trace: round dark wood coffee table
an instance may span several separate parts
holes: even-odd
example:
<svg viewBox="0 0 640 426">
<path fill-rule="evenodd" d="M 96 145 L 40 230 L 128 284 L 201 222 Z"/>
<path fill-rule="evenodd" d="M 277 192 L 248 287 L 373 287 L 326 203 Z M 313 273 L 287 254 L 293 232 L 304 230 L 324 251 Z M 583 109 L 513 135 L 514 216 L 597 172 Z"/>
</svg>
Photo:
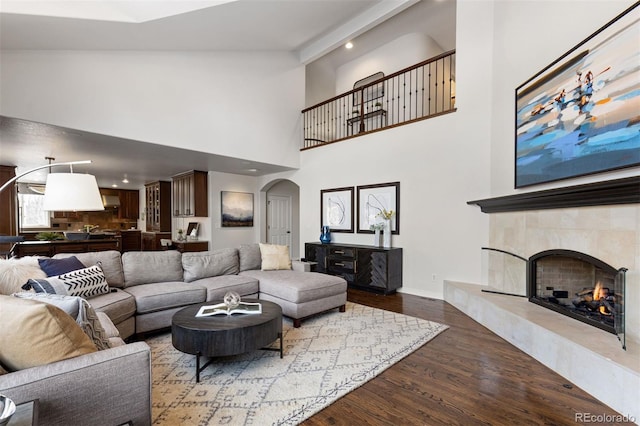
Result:
<svg viewBox="0 0 640 426">
<path fill-rule="evenodd" d="M 262 306 L 262 314 L 248 314 L 216 315 L 204 317 L 195 317 L 200 307 L 214 305 L 222 301 L 215 301 L 189 306 L 175 313 L 172 319 L 172 345 L 181 352 L 196 355 L 196 382 L 200 381 L 200 373 L 212 362 L 212 358 L 200 368 L 200 357 L 205 356 L 210 358 L 240 354 L 260 349 L 280 351 L 280 358 L 283 358 L 282 319 L 282 310 L 279 305 L 265 300 L 243 300 L 243 302 L 259 302 Z M 265 347 L 277 340 L 281 341 L 279 349 Z"/>
</svg>

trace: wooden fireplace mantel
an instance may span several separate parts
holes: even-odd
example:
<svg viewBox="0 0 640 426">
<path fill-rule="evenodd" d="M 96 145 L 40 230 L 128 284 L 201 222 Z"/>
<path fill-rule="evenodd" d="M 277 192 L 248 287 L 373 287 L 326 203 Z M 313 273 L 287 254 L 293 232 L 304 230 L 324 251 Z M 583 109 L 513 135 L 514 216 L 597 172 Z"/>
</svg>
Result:
<svg viewBox="0 0 640 426">
<path fill-rule="evenodd" d="M 484 213 L 494 213 L 563 208 L 640 203 L 640 176 L 632 177 L 560 188 L 518 194 L 471 201 L 466 204 L 479 206 Z"/>
</svg>

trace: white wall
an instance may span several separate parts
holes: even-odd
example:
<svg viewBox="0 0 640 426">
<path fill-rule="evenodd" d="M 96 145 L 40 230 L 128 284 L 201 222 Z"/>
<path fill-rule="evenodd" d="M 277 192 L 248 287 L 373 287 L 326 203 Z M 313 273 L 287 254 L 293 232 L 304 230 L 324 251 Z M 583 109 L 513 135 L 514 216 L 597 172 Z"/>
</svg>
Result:
<svg viewBox="0 0 640 426">
<path fill-rule="evenodd" d="M 576 45 L 634 3 L 634 0 L 592 0 L 588 1 L 570 0 L 543 2 L 532 0 L 495 1 L 495 32 L 493 40 L 494 52 L 491 106 L 492 105 L 491 191 L 493 196 L 507 195 L 514 192 L 515 107 L 514 102 L 516 88 Z M 571 179 L 527 188 L 521 191 L 532 191 L 636 175 L 640 174 L 640 166 L 627 170 Z"/>
<path fill-rule="evenodd" d="M 210 249 L 214 249 L 239 247 L 242 244 L 249 244 L 259 242 L 260 227 L 263 220 L 259 206 L 258 178 L 250 176 L 245 176 L 216 172 L 209 172 L 209 224 L 211 231 Z M 221 191 L 230 191 L 254 193 L 254 227 L 221 227 Z"/>
<path fill-rule="evenodd" d="M 444 52 L 442 48 L 430 37 L 419 33 L 409 33 L 389 42 L 372 51 L 353 60 L 339 67 L 336 72 L 335 95 L 352 90 L 355 82 L 376 73 L 382 71 L 386 76 Z"/>
<path fill-rule="evenodd" d="M 630 0 L 572 1 L 541 2 L 532 0 L 515 2 L 495 1 L 494 58 L 491 149 L 491 195 L 495 196 L 567 186 L 639 175 L 640 167 L 576 178 L 530 187 L 520 191 L 514 190 L 514 100 L 515 88 L 565 53 L 634 3 Z M 615 268 L 627 267 L 627 335 L 639 345 L 640 339 L 640 269 L 640 211 L 637 204 L 629 206 L 609 206 L 551 210 L 547 211 L 507 213 L 491 216 L 491 246 L 517 253 L 527 258 L 541 251 L 551 249 L 568 249 L 583 252 L 603 260 Z M 530 37 L 541 28 L 554 29 L 544 37 Z M 581 25 L 567 25 L 568 17 Z"/>
<path fill-rule="evenodd" d="M 115 136 L 293 167 L 299 165 L 300 114 L 304 101 L 304 69 L 292 54 L 277 52 L 151 52 L 129 51 L 3 51 L 0 66 L 0 114 L 8 116 Z"/>
<path fill-rule="evenodd" d="M 320 230 L 320 191 L 324 189 L 400 181 L 400 235 L 393 235 L 393 246 L 403 248 L 403 292 L 442 298 L 442 279 L 481 282 L 482 274 L 480 249 L 488 240 L 488 216 L 465 202 L 489 195 L 490 113 L 487 103 L 491 96 L 493 21 L 493 9 L 483 2 L 465 1 L 464 7 L 458 6 L 457 61 L 458 112 L 302 152 L 300 170 L 261 178 L 262 184 L 278 178 L 289 178 L 300 186 L 301 252 L 305 242 L 318 241 Z M 333 241 L 342 243 L 373 244 L 372 234 L 333 233 Z"/>
</svg>

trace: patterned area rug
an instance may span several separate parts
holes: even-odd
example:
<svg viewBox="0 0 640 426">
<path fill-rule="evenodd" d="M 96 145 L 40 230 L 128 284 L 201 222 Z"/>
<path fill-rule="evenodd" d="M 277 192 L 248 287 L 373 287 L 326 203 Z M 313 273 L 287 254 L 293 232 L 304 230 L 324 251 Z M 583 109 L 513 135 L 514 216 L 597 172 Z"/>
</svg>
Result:
<svg viewBox="0 0 640 426">
<path fill-rule="evenodd" d="M 170 333 L 147 339 L 152 351 L 153 393 L 152 413 L 154 425 L 295 425 L 371 379 L 421 346 L 446 329 L 445 325 L 347 302 L 346 313 L 334 311 L 302 322 L 302 327 L 295 329 L 289 319 L 284 320 L 284 358 L 280 360 L 278 352 L 260 351 L 238 356 L 221 358 L 207 367 L 201 374 L 201 383 L 195 382 L 195 356 L 182 353 L 172 347 Z"/>
</svg>

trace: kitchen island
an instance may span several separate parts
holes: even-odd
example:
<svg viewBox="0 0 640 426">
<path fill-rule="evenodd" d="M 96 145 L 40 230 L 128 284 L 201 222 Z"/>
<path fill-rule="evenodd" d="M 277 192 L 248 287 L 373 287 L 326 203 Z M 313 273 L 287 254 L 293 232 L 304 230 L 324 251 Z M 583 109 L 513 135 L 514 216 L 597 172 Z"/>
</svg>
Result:
<svg viewBox="0 0 640 426">
<path fill-rule="evenodd" d="M 51 257 L 59 253 L 79 253 L 112 250 L 120 250 L 120 238 L 105 239 L 69 240 L 43 241 L 27 241 L 14 244 L 11 250 L 11 256 L 17 257 L 32 256 L 44 256 Z"/>
</svg>

